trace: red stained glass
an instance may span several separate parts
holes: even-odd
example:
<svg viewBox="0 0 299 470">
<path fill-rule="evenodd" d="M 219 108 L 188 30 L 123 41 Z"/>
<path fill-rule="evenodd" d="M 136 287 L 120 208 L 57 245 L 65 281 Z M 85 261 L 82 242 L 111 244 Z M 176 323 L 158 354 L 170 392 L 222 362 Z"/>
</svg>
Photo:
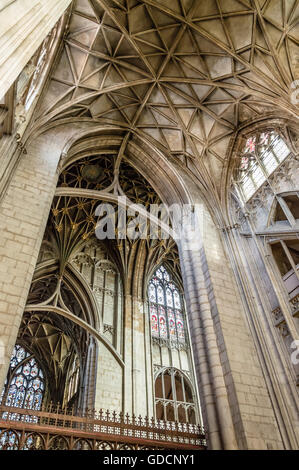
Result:
<svg viewBox="0 0 299 470">
<path fill-rule="evenodd" d="M 159 307 L 159 321 L 160 335 L 162 338 L 166 338 L 168 337 L 167 328 L 167 324 L 165 310 L 163 307 Z"/>
<path fill-rule="evenodd" d="M 240 167 L 238 168 L 239 174 L 236 175 L 235 184 L 240 185 L 241 194 L 245 202 L 249 201 L 252 197 L 263 185 L 278 167 L 292 152 L 281 135 L 274 131 L 265 132 L 259 132 L 247 139 L 244 149 L 240 157 Z"/>
<path fill-rule="evenodd" d="M 149 285 L 148 293 L 150 304 L 151 331 L 153 336 L 160 337 L 164 339 L 172 338 L 182 342 L 185 341 L 184 324 L 182 309 L 181 298 L 180 294 L 174 283 L 172 282 L 169 274 L 165 268 L 161 267 L 155 274 Z"/>
<path fill-rule="evenodd" d="M 151 314 L 151 327 L 152 335 L 157 336 L 159 336 L 158 319 L 158 317 L 156 309 L 154 306 L 151 306 L 150 310 Z"/>
<path fill-rule="evenodd" d="M 241 161 L 241 170 L 243 170 L 243 171 L 248 169 L 249 165 L 249 158 L 247 157 L 243 157 Z"/>
<path fill-rule="evenodd" d="M 183 319 L 181 313 L 177 311 L 176 314 L 176 321 L 178 338 L 180 341 L 184 341 L 185 340 L 185 336 Z"/>
<path fill-rule="evenodd" d="M 168 309 L 168 315 L 169 329 L 169 333 L 171 337 L 175 337 L 176 335 L 176 329 L 175 320 L 174 311 L 172 309 Z"/>
<path fill-rule="evenodd" d="M 268 133 L 262 133 L 260 137 L 260 144 L 265 146 L 269 145 L 269 140 L 270 134 Z"/>
<path fill-rule="evenodd" d="M 254 136 L 255 137 L 251 137 L 247 140 L 245 148 L 245 153 L 254 153 L 256 148 L 256 137 Z"/>
</svg>

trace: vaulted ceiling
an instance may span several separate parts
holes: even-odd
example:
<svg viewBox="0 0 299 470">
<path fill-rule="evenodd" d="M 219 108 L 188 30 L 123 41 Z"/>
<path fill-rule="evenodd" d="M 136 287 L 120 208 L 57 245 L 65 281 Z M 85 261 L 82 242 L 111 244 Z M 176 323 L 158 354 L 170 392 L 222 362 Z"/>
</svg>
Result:
<svg viewBox="0 0 299 470">
<path fill-rule="evenodd" d="M 291 85 L 298 74 L 298 0 L 78 0 L 73 3 L 68 29 L 65 34 L 63 50 L 51 77 L 47 90 L 41 102 L 37 118 L 41 122 L 67 117 L 79 117 L 119 126 L 124 130 L 122 151 L 125 152 L 127 142 L 132 136 L 144 138 L 169 157 L 197 174 L 215 189 L 219 188 L 226 163 L 228 146 L 240 125 L 273 112 L 277 115 L 296 115 L 297 109 L 290 99 Z"/>
</svg>

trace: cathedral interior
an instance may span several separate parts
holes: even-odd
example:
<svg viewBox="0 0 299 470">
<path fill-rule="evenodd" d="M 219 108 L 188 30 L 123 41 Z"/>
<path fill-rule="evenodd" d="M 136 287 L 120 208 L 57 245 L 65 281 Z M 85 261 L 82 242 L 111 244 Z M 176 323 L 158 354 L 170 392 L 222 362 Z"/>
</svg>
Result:
<svg viewBox="0 0 299 470">
<path fill-rule="evenodd" d="M 299 93 L 299 0 L 2 0 L 0 10 L 0 450 L 145 450 L 151 449 L 266 450 L 299 450 L 299 139 L 298 115 Z M 128 211 L 125 227 L 114 224 Z M 112 227 L 111 237 L 103 237 L 100 229 Z M 153 216 L 152 208 L 163 208 Z"/>
</svg>

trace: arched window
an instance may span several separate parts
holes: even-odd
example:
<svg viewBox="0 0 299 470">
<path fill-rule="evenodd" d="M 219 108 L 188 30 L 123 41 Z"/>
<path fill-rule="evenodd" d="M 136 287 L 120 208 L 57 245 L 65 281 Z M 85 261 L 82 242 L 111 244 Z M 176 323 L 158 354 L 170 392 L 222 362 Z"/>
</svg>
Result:
<svg viewBox="0 0 299 470">
<path fill-rule="evenodd" d="M 281 136 L 274 131 L 256 133 L 247 138 L 246 142 L 241 154 L 241 166 L 238 168 L 237 181 L 241 190 L 244 200 L 248 201 L 254 194 L 272 174 L 281 163 L 289 156 L 291 152 Z"/>
<path fill-rule="evenodd" d="M 38 365 L 34 357 L 27 352 L 22 346 L 16 345 L 14 348 L 10 363 L 9 371 L 1 397 L 1 403 L 4 398 L 4 404 L 7 406 L 38 410 L 41 408 L 45 388 L 44 375 L 41 369 Z"/>
<path fill-rule="evenodd" d="M 196 408 L 194 402 L 194 393 L 189 382 L 183 374 L 178 370 L 174 368 L 168 368 L 160 373 L 156 379 L 155 384 L 156 419 L 167 421 L 176 421 L 182 423 L 196 424 Z"/>
<path fill-rule="evenodd" d="M 150 306 L 151 328 L 152 336 L 156 338 L 175 341 L 181 343 L 186 343 L 186 338 L 184 320 L 182 296 L 174 283 L 171 279 L 170 275 L 162 265 L 156 272 L 149 284 L 148 291 Z"/>
</svg>

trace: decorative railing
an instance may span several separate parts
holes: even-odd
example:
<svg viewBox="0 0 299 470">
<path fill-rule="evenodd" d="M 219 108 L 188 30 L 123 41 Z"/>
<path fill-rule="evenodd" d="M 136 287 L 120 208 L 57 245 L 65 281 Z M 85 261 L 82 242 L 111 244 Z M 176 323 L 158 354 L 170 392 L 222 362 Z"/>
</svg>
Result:
<svg viewBox="0 0 299 470">
<path fill-rule="evenodd" d="M 73 410 L 62 410 L 59 405 L 50 405 L 40 411 L 10 407 L 2 405 L 0 407 L 0 449 L 5 450 L 114 450 L 138 450 L 169 449 L 174 448 L 184 450 L 192 449 L 196 450 L 205 449 L 206 445 L 204 430 L 197 425 L 159 421 L 152 419 L 126 415 L 102 411 L 97 412 L 89 410 L 84 413 L 78 413 L 74 414 Z"/>
</svg>

